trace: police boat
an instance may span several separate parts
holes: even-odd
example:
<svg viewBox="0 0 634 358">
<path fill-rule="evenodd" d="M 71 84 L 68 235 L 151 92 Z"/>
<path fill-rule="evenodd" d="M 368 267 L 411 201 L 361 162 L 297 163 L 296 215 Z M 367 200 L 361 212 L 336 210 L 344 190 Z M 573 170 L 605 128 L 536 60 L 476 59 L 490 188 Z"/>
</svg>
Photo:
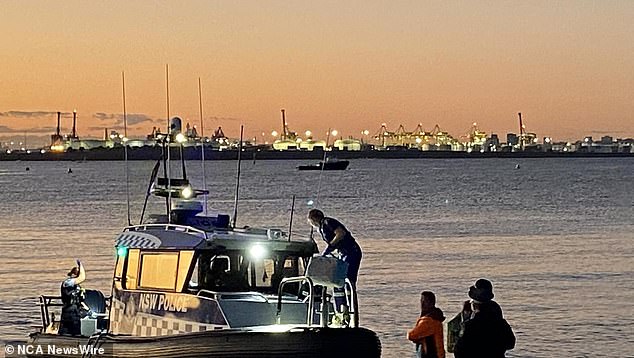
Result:
<svg viewBox="0 0 634 358">
<path fill-rule="evenodd" d="M 60 320 L 54 315 L 63 304 L 59 296 L 40 296 L 39 304 L 42 324 L 38 331 L 31 334 L 29 344 L 39 347 L 56 347 L 54 351 L 39 351 L 34 356 L 66 356 L 167 357 L 381 357 L 381 344 L 375 332 L 360 326 L 356 287 L 345 278 L 345 263 L 333 258 L 319 257 L 315 240 L 272 228 L 234 227 L 228 215 L 204 216 L 201 203 L 194 199 L 205 191 L 193 190 L 183 170 L 183 179 L 156 178 L 159 161 L 153 172 L 150 193 L 166 199 L 168 213 L 154 218 L 154 222 L 126 227 L 115 238 L 116 260 L 110 296 L 95 290 L 86 290 L 84 303 L 90 308 L 92 314 L 80 319 L 81 335 L 60 334 Z M 348 310 L 343 313 L 335 312 L 333 305 L 333 287 L 344 287 Z"/>
</svg>

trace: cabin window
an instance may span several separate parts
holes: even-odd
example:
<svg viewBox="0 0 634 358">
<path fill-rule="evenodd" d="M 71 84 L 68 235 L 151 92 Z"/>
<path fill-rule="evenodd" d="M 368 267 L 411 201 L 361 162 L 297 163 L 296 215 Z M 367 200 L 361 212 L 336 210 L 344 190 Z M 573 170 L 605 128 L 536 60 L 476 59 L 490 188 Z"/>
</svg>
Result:
<svg viewBox="0 0 634 358">
<path fill-rule="evenodd" d="M 123 288 L 128 289 L 136 289 L 137 287 L 138 273 L 140 253 L 140 249 L 129 249 L 128 254 L 126 265 L 124 268 L 125 276 L 123 280 Z"/>
<path fill-rule="evenodd" d="M 190 251 L 182 250 L 179 254 L 178 274 L 176 288 L 176 292 L 182 292 L 183 286 L 187 286 L 186 284 L 186 280 L 190 270 L 194 255 L 194 251 Z"/>
<path fill-rule="evenodd" d="M 179 256 L 177 252 L 171 253 L 141 253 L 141 267 L 139 285 L 140 287 L 145 288 L 168 290 L 175 290 Z"/>
<path fill-rule="evenodd" d="M 190 279 L 188 283 L 188 289 L 198 289 L 199 287 L 199 260 L 197 260 L 193 269 L 192 272 Z"/>
<path fill-rule="evenodd" d="M 304 274 L 304 267 L 302 260 L 296 257 L 287 257 L 284 261 L 283 271 L 282 272 L 284 277 L 291 277 L 300 276 Z"/>
<path fill-rule="evenodd" d="M 274 266 L 275 268 L 274 260 L 270 259 L 264 259 L 260 260 L 251 262 L 251 267 L 253 275 L 251 276 L 250 285 L 253 287 L 263 288 L 267 288 L 272 286 L 271 279 L 274 273 Z"/>
</svg>

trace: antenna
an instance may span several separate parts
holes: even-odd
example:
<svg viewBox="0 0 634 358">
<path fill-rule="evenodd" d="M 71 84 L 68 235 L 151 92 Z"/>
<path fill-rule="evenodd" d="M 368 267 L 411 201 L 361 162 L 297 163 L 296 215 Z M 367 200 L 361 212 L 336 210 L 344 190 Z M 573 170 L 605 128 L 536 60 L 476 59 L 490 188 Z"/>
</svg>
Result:
<svg viewBox="0 0 634 358">
<path fill-rule="evenodd" d="M 128 153 L 127 148 L 127 120 L 126 101 L 125 82 L 125 78 L 124 71 L 122 71 L 122 85 L 123 107 L 124 136 L 123 140 L 124 148 L 125 174 L 126 172 L 126 186 L 127 208 L 127 215 L 128 225 L 131 226 L 130 198 L 129 181 Z"/>
<path fill-rule="evenodd" d="M 294 212 L 295 200 L 296 196 L 294 194 L 292 197 L 292 201 L 290 217 L 289 228 L 288 242 L 290 242 L 291 241 L 292 231 L 293 218 Z M 312 229 L 312 226 L 311 227 Z"/>
<path fill-rule="evenodd" d="M 232 227 L 235 227 L 237 216 L 238 209 L 239 189 L 240 178 L 241 162 L 241 156 L 243 136 L 243 125 L 241 125 L 240 130 L 240 141 L 238 146 L 237 169 L 236 188 L 235 192 L 234 209 L 232 224 Z"/>
<path fill-rule="evenodd" d="M 327 135 L 326 146 L 324 149 L 323 158 L 321 163 L 321 167 L 318 180 L 318 186 L 316 196 L 314 203 L 314 206 L 317 207 L 318 202 L 319 198 L 321 183 L 322 176 L 324 169 L 326 161 L 328 144 L 331 131 L 331 127 L 330 129 L 329 127 Z"/>
<path fill-rule="evenodd" d="M 144 213 L 145 213 L 147 205 L 148 200 L 151 193 L 151 189 L 152 185 L 156 179 L 160 166 L 161 160 L 164 160 L 163 155 L 162 157 L 158 159 L 153 169 L 151 174 L 150 179 L 146 193 L 145 199 L 139 222 L 139 225 L 143 224 Z"/>
<path fill-rule="evenodd" d="M 200 123 L 200 127 L 201 149 L 201 159 L 203 187 L 206 191 L 207 188 L 206 183 L 205 158 L 205 151 L 204 144 L 205 146 L 204 135 L 204 130 L 203 123 L 204 125 L 203 116 L 203 109 L 201 89 L 201 80 L 199 76 L 198 81 L 199 103 Z M 204 214 L 207 215 L 208 205 L 208 194 L 205 192 L 204 197 L 205 206 L 204 204 Z"/>
<path fill-rule="evenodd" d="M 166 162 L 164 162 L 164 170 L 165 176 L 167 180 L 168 190 L 168 195 L 166 198 L 166 204 L 168 220 L 168 223 L 171 223 L 171 185 L 170 174 L 171 176 L 170 157 L 170 110 L 169 87 L 169 71 L 168 64 L 166 64 L 166 93 L 167 129 L 167 133 L 165 139 L 166 143 L 167 143 L 166 147 L 167 153 L 166 158 Z"/>
</svg>

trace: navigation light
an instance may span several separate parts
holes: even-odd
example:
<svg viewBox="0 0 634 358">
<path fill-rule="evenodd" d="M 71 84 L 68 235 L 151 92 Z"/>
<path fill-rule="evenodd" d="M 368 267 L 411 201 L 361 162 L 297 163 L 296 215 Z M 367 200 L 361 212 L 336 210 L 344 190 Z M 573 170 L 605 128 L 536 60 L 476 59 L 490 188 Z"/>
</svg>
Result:
<svg viewBox="0 0 634 358">
<path fill-rule="evenodd" d="M 121 257 L 125 257 L 127 254 L 128 248 L 124 246 L 121 246 L 117 248 L 117 256 Z"/>
<path fill-rule="evenodd" d="M 181 197 L 187 199 L 191 198 L 193 195 L 193 190 L 191 186 L 192 185 L 188 185 L 184 187 L 181 192 Z"/>
</svg>

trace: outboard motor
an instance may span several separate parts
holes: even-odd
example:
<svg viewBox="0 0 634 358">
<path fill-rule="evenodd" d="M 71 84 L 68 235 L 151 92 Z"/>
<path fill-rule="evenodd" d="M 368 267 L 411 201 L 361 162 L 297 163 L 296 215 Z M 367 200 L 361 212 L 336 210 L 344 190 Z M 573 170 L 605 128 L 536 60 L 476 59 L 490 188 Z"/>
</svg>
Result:
<svg viewBox="0 0 634 358">
<path fill-rule="evenodd" d="M 106 299 L 102 292 L 97 290 L 85 290 L 85 297 L 84 302 L 93 313 L 96 314 L 96 318 L 87 317 L 81 320 L 82 335 L 89 336 L 98 330 L 107 330 L 109 325 L 108 318 L 106 314 Z"/>
<path fill-rule="evenodd" d="M 102 292 L 95 290 L 88 290 L 88 288 L 85 292 L 85 296 L 84 303 L 95 313 L 101 314 L 106 312 L 106 300 Z"/>
</svg>

